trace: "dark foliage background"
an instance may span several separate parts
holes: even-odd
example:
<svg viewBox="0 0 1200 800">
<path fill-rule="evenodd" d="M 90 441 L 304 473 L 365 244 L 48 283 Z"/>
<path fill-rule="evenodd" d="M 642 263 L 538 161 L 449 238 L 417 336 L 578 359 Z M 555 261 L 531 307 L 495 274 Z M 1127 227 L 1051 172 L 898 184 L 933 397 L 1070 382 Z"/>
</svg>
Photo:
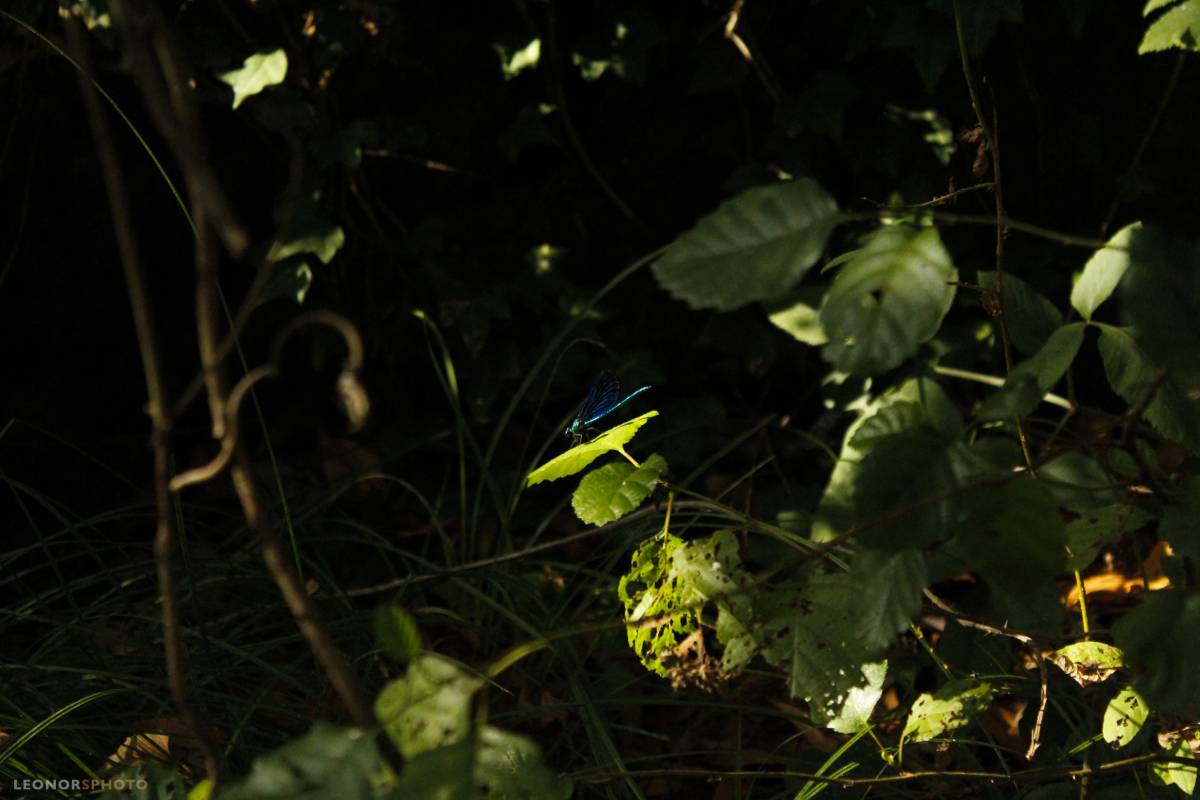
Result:
<svg viewBox="0 0 1200 800">
<path fill-rule="evenodd" d="M 231 308 L 254 307 L 240 338 L 248 365 L 263 361 L 278 327 L 298 312 L 282 268 L 267 295 L 250 293 L 269 243 L 292 225 L 343 229 L 346 241 L 329 264 L 309 258 L 312 278 L 302 305 L 341 312 L 364 334 L 372 418 L 363 432 L 348 433 L 331 389 L 341 352 L 335 337 L 316 332 L 289 348 L 284 378 L 257 392 L 264 425 L 243 420 L 273 518 L 296 529 L 307 570 L 322 586 L 349 589 L 388 580 L 441 559 L 431 516 L 471 561 L 582 529 L 554 490 L 530 490 L 509 519 L 491 511 L 492 499 L 459 495 L 459 425 L 435 374 L 443 356 L 413 310 L 423 310 L 442 332 L 461 392 L 465 427 L 485 443 L 502 431 L 486 479 L 511 492 L 544 444 L 557 453 L 559 432 L 598 369 L 616 369 L 627 386 L 654 385 L 647 401 L 662 414 L 643 435 L 681 477 L 704 466 L 701 488 L 764 520 L 814 507 L 830 467 L 812 440 L 781 429 L 779 419 L 836 448 L 857 383 L 832 382 L 821 355 L 772 325 L 757 304 L 727 313 L 688 309 L 641 269 L 589 312 L 500 429 L 506 407 L 550 339 L 623 267 L 670 241 L 736 192 L 789 175 L 814 177 L 846 210 L 871 212 L 894 197 L 916 204 L 975 183 L 976 147 L 959 139 L 975 126 L 947 0 L 744 2 L 737 29 L 753 57 L 751 63 L 724 34 L 731 4 L 721 0 L 435 3 L 218 0 L 161 4 L 191 65 L 212 165 L 256 244 L 241 263 L 222 263 L 222 288 Z M 142 376 L 102 178 L 71 63 L 6 20 L 0 27 L 0 339 L 5 344 L 0 430 L 7 557 L 0 601 L 13 609 L 44 593 L 42 607 L 13 623 L 5 640 L 7 694 L 34 719 L 67 701 L 82 679 L 59 680 L 47 664 L 118 672 L 145 690 L 59 735 L 90 754 L 119 743 L 142 719 L 169 716 L 169 704 L 148 690 L 159 677 L 150 553 L 151 460 Z M 1189 233 L 1197 220 L 1196 70 L 1172 54 L 1138 55 L 1142 4 L 1119 2 L 975 0 L 964 2 L 967 42 L 1003 144 L 1005 205 L 1012 218 L 1095 239 L 1143 217 Z M 194 643 L 200 684 L 239 726 L 228 756 L 235 768 L 338 712 L 263 575 L 229 489 L 214 483 L 187 493 L 192 578 L 185 613 L 198 630 L 227 613 L 242 655 L 223 667 L 215 645 Z M 566 700 L 610 690 L 631 708 L 618 714 L 617 750 L 636 750 L 641 729 L 665 752 L 728 744 L 732 724 L 700 706 L 670 707 L 654 720 L 635 709 L 655 687 L 617 635 L 558 657 L 591 677 L 584 690 L 536 659 L 496 710 L 541 741 L 546 761 L 564 771 L 591 761 Z M 116 131 L 149 278 L 169 387 L 177 400 L 197 378 L 191 231 L 162 176 L 126 128 Z M 578 564 L 588 578 L 557 599 L 512 613 L 551 629 L 615 613 L 611 591 L 634 537 L 564 548 L 543 563 L 471 578 L 479 594 L 547 593 Z M 400 599 L 420 609 L 428 646 L 479 665 L 528 635 L 509 617 L 447 582 L 430 581 Z M 101 25 L 91 33 L 95 75 L 178 182 L 178 175 L 132 81 L 117 32 Z M 1043 239 L 1012 236 L 1007 269 L 1053 298 L 1064 298 L 1088 253 Z M 1000 349 L 972 349 L 976 327 L 989 320 L 975 294 L 961 292 L 930 352 L 976 371 L 1004 374 Z M 217 78 L 251 54 L 283 48 L 288 56 L 287 80 L 231 109 L 231 89 Z M 346 598 L 333 590 L 322 597 L 339 639 L 366 659 L 375 597 Z M 196 394 L 174 419 L 179 469 L 206 461 L 213 451 L 204 399 Z M 965 282 L 994 264 L 994 231 L 950 225 L 940 230 Z M 1121 411 L 1094 354 L 1076 362 L 1075 389 L 1095 410 Z M 55 5 L 15 0 L 9 11 L 62 45 Z M 375 486 L 333 495 L 346 476 L 376 470 L 405 479 L 413 490 Z M 768 705 L 769 677 L 749 675 L 733 702 Z M 534 38 L 542 43 L 537 65 L 506 77 L 503 67 Z M 962 194 L 953 212 L 992 215 L 991 193 Z M 986 394 L 981 385 L 947 383 L 947 393 L 966 408 Z M 461 540 L 474 502 L 484 506 L 470 548 Z M 857 231 L 836 230 L 827 252 L 850 250 Z M 930 112 L 943 126 L 941 159 L 930 123 L 906 112 Z M 920 372 L 909 364 L 876 379 L 884 387 Z M 113 611 L 103 631 L 85 612 L 91 602 Z M 364 660 L 359 669 L 374 689 L 387 673 Z M 44 543 L 65 524 L 71 555 Z M 773 419 L 713 462 L 712 455 L 768 418 Z M 643 785 L 659 797 L 698 784 Z M 275 671 L 283 689 L 248 691 Z M 122 595 L 120 574 L 147 574 Z M 763 725 L 785 737 L 792 728 L 775 718 Z M 1167 85 L 1179 81 L 1157 120 Z M 397 549 L 380 556 L 376 536 Z"/>
</svg>

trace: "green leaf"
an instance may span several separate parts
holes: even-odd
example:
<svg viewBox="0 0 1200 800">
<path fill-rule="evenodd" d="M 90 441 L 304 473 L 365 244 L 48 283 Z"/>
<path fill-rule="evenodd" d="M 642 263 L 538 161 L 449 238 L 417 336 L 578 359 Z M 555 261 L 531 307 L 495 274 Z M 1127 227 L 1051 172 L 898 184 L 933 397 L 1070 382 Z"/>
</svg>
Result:
<svg viewBox="0 0 1200 800">
<path fill-rule="evenodd" d="M 1093 457 L 1078 451 L 1068 451 L 1039 467 L 1038 476 L 1041 482 L 1053 492 L 1057 502 L 1061 507 L 1080 514 L 1107 506 L 1121 503 L 1125 498 L 1125 492 Z"/>
<path fill-rule="evenodd" d="M 285 51 L 280 48 L 271 52 L 251 55 L 244 60 L 242 68 L 218 75 L 220 80 L 231 86 L 235 91 L 232 106 L 235 110 L 246 98 L 257 94 L 270 86 L 282 83 L 287 73 L 288 61 Z"/>
<path fill-rule="evenodd" d="M 956 436 L 960 432 L 962 422 L 957 409 L 937 383 L 928 379 L 911 379 L 862 405 L 857 419 L 851 423 L 844 435 L 842 448 L 822 498 L 813 524 L 812 533 L 814 541 L 826 541 L 836 536 L 854 521 L 854 495 L 862 460 L 873 446 L 888 434 L 897 433 L 924 425 L 947 438 Z M 859 442 L 859 434 L 865 428 L 869 429 L 863 440 Z M 898 411 L 884 413 L 893 406 L 902 406 Z M 875 418 L 882 414 L 884 418 L 876 422 Z"/>
<path fill-rule="evenodd" d="M 311 232 L 286 241 L 274 240 L 267 256 L 267 262 L 278 262 L 295 255 L 306 254 L 313 254 L 323 263 L 328 264 L 345 243 L 345 236 L 341 226 L 334 226 Z"/>
<path fill-rule="evenodd" d="M 406 760 L 395 792 L 387 796 L 393 798 L 419 798 L 423 800 L 473 800 L 483 796 L 495 800 L 565 800 L 571 796 L 571 781 L 555 776 L 544 764 L 539 748 L 531 739 L 490 726 L 484 726 L 477 739 L 470 738 L 418 754 Z"/>
<path fill-rule="evenodd" d="M 483 679 L 468 673 L 444 657 L 427 652 L 411 662 L 404 677 L 394 680 L 387 684 L 376 699 L 375 713 L 388 735 L 405 758 L 464 740 L 471 731 L 470 706 L 472 696 L 484 683 Z"/>
<path fill-rule="evenodd" d="M 1057 500 L 1040 479 L 1000 471 L 964 499 L 962 522 L 946 529 L 955 536 L 937 548 L 925 553 L 932 583 L 969 571 L 977 572 L 987 588 L 988 614 L 1016 628 L 1049 632 L 1061 625 L 1062 607 L 1058 601 L 1054 578 L 1062 570 L 1065 557 L 1065 527 L 1057 507 Z"/>
<path fill-rule="evenodd" d="M 1195 718 L 1200 712 L 1200 681 L 1195 680 L 1200 667 L 1200 592 L 1194 589 L 1170 589 L 1148 593 L 1138 606 L 1118 619 L 1113 626 L 1113 639 L 1139 671 L 1134 686 L 1152 708 L 1173 716 Z"/>
<path fill-rule="evenodd" d="M 1106 247 L 1097 250 L 1086 264 L 1083 271 L 1076 280 L 1071 293 L 1071 305 L 1086 320 L 1090 320 L 1094 312 L 1116 289 L 1127 269 L 1130 259 L 1129 246 L 1132 233 L 1142 227 L 1139 221 L 1124 227 L 1109 239 Z"/>
<path fill-rule="evenodd" d="M 964 726 L 990 706 L 994 693 L 991 684 L 968 679 L 948 683 L 935 693 L 922 693 L 913 705 L 903 731 L 901 739 L 917 742 L 928 741 Z"/>
<path fill-rule="evenodd" d="M 547 769 L 538 746 L 529 738 L 486 725 L 481 732 L 475 768 L 475 781 L 479 796 L 495 800 L 566 800 L 572 795 L 572 783 L 567 779 L 556 776 Z M 400 797 L 414 796 L 400 793 Z"/>
<path fill-rule="evenodd" d="M 897 633 L 907 629 L 921 607 L 921 593 L 928 582 L 923 554 L 913 547 L 892 552 L 865 551 L 854 561 L 851 571 L 852 581 L 861 589 L 854 607 L 860 617 L 856 633 L 868 648 L 884 648 L 893 642 Z"/>
<path fill-rule="evenodd" d="M 1068 555 L 1067 568 L 1071 570 L 1083 570 L 1091 564 L 1102 549 L 1113 544 L 1126 534 L 1138 529 L 1151 519 L 1150 515 L 1135 506 L 1124 504 L 1117 504 L 1083 511 L 1081 515 L 1068 523 L 1066 532 Z M 1165 537 L 1160 526 L 1160 539 Z"/>
<path fill-rule="evenodd" d="M 852 687 L 847 692 L 845 701 L 838 715 L 827 722 L 826 727 L 843 734 L 853 734 L 863 729 L 869 722 L 874 709 L 882 695 L 884 681 L 886 677 L 888 662 L 884 661 L 861 665 L 861 673 L 866 681 L 865 685 Z"/>
<path fill-rule="evenodd" d="M 1118 648 L 1102 642 L 1084 641 L 1069 644 L 1056 651 L 1050 660 L 1082 686 L 1103 682 L 1125 665 L 1124 653 Z"/>
<path fill-rule="evenodd" d="M 863 418 L 861 425 L 856 426 L 849 445 L 855 450 L 865 452 L 870 450 L 877 444 L 888 437 L 917 428 L 928 422 L 928 412 L 919 402 L 898 400 L 891 405 L 881 408 L 874 414 Z"/>
<path fill-rule="evenodd" d="M 1182 2 L 1170 9 L 1149 25 L 1138 50 L 1139 55 L 1174 48 L 1196 51 L 1200 48 L 1200 0 L 1182 0 Z M 1171 0 L 1150 0 L 1144 10 L 1144 16 L 1167 4 Z"/>
<path fill-rule="evenodd" d="M 475 800 L 474 780 L 475 742 L 468 738 L 456 743 L 419 753 L 406 759 L 394 796 L 401 798 L 420 798 L 424 800 Z"/>
<path fill-rule="evenodd" d="M 1001 487 L 992 487 L 987 500 L 990 508 L 976 519 L 967 538 L 977 558 L 976 567 L 989 585 L 995 584 L 1018 592 L 1039 584 L 1049 584 L 1062 569 L 1065 558 L 1065 525 L 1057 507 L 1057 500 L 1043 481 L 1027 475 L 1016 478 Z"/>
<path fill-rule="evenodd" d="M 931 430 L 918 428 L 880 440 L 860 463 L 854 487 L 852 523 L 857 530 L 855 538 L 864 547 L 893 550 L 925 546 L 950 537 L 971 515 L 980 501 L 996 493 L 996 487 L 989 484 L 1003 474 L 961 443 L 946 441 Z"/>
<path fill-rule="evenodd" d="M 375 633 L 376 639 L 382 649 L 401 662 L 406 663 L 417 657 L 422 649 L 421 637 L 414 618 L 403 608 L 393 603 L 388 603 L 378 607 L 375 616 Z"/>
<path fill-rule="evenodd" d="M 802 179 L 770 186 L 752 188 L 728 201 L 673 242 L 652 269 L 662 288 L 695 308 L 734 309 L 754 301 L 772 299 L 796 285 L 822 253 L 838 212 L 835 201 L 813 180 Z"/>
<path fill-rule="evenodd" d="M 789 307 L 769 314 L 768 318 L 770 322 L 802 343 L 815 346 L 825 344 L 828 340 L 823 329 L 820 324 L 818 309 L 803 302 L 797 302 Z"/>
<path fill-rule="evenodd" d="M 1193 764 L 1174 762 L 1155 762 L 1150 765 L 1151 782 L 1162 786 L 1174 785 L 1187 796 L 1193 796 L 1197 780 L 1197 767 Z M 1166 755 L 1190 760 L 1195 758 L 1195 754 L 1188 740 L 1196 741 L 1194 731 L 1180 736 L 1163 750 Z"/>
<path fill-rule="evenodd" d="M 1140 228 L 1133 232 L 1130 241 L 1130 263 L 1120 285 L 1122 304 L 1132 323 L 1138 344 L 1155 365 L 1169 370 L 1173 378 L 1190 387 L 1200 386 L 1200 327 L 1196 323 L 1200 316 L 1200 245 L 1195 241 L 1167 234 L 1156 228 Z"/>
<path fill-rule="evenodd" d="M 743 620 L 750 617 L 748 597 L 744 591 L 750 577 L 742 570 L 737 540 L 730 531 L 719 531 L 707 539 L 688 543 L 668 533 L 643 542 L 633 555 L 630 569 L 618 582 L 618 595 L 625 608 L 625 619 L 629 624 L 654 619 L 658 624 L 630 624 L 626 627 L 628 643 L 647 668 L 664 677 L 671 671 L 662 658 L 673 653 L 685 638 L 699 627 L 700 611 L 706 602 L 715 600 L 718 608 L 717 634 L 727 651 L 734 651 L 727 659 L 730 669 L 748 662 L 756 646 Z M 724 615 L 732 615 L 733 619 L 720 619 Z"/>
<path fill-rule="evenodd" d="M 919 346 L 935 334 L 953 298 L 955 288 L 948 283 L 958 275 L 935 228 L 916 230 L 896 225 L 880 228 L 838 274 L 826 295 L 820 314 L 820 322 L 830 340 L 823 350 L 824 357 L 839 369 L 856 374 L 876 374 L 897 366 L 916 352 Z"/>
<path fill-rule="evenodd" d="M 609 452 L 619 451 L 635 436 L 637 432 L 649 419 L 658 415 L 658 411 L 650 411 L 604 432 L 589 442 L 584 442 L 569 449 L 531 472 L 527 479 L 527 487 L 541 482 L 555 480 L 575 474 L 583 470 L 597 458 Z"/>
<path fill-rule="evenodd" d="M 851 690 L 868 685 L 870 680 L 859 666 L 877 660 L 882 651 L 866 647 L 856 632 L 858 621 L 854 606 L 860 589 L 847 574 L 814 575 L 802 588 L 779 588 L 760 594 L 756 599 L 755 615 L 761 624 L 762 653 L 767 662 L 787 670 L 789 693 L 808 702 L 810 717 L 819 725 L 837 717 L 845 706 Z"/>
<path fill-rule="evenodd" d="M 999 391 L 987 398 L 978 412 L 979 419 L 983 420 L 1022 417 L 1032 412 L 1045 395 L 1055 386 L 1065 373 L 1074 359 L 1083 340 L 1085 323 L 1071 323 L 1060 328 L 1051 335 L 1035 355 L 1014 368 Z"/>
<path fill-rule="evenodd" d="M 1130 743 L 1142 728 L 1149 714 L 1149 709 L 1145 702 L 1132 686 L 1125 686 L 1119 690 L 1115 697 L 1107 705 L 1102 724 L 1102 735 L 1105 741 L 1115 748 L 1120 748 Z"/>
<path fill-rule="evenodd" d="M 1014 275 L 1005 272 L 1002 299 L 1009 337 L 1015 347 L 1022 352 L 1031 355 L 1038 352 L 1052 333 L 1061 328 L 1064 322 L 1062 314 L 1056 306 L 1029 283 Z M 996 292 L 998 284 L 997 272 L 991 271 L 979 271 L 978 276 L 979 285 Z"/>
<path fill-rule="evenodd" d="M 375 744 L 374 734 L 359 728 L 334 726 L 326 723 L 317 723 L 307 735 L 255 760 L 250 773 L 245 779 L 223 789 L 220 796 L 229 800 L 362 800 L 385 797 L 384 792 L 376 786 L 377 776 L 387 768 Z"/>
<path fill-rule="evenodd" d="M 1140 407 L 1149 398 L 1149 404 L 1145 405 L 1144 416 L 1162 435 L 1183 445 L 1193 452 L 1200 452 L 1200 398 L 1195 395 L 1195 389 L 1183 386 L 1170 375 L 1160 378 L 1155 367 L 1135 341 L 1130 329 L 1100 325 L 1099 348 L 1107 377 L 1114 391 L 1132 407 Z"/>
<path fill-rule="evenodd" d="M 668 468 L 662 456 L 655 454 L 650 457 L 637 468 L 626 462 L 617 462 L 603 466 L 591 472 L 582 479 L 572 498 L 572 504 L 578 518 L 583 522 L 594 525 L 602 525 L 622 517 L 639 506 L 650 494 L 658 483 L 659 478 Z"/>
<path fill-rule="evenodd" d="M 512 47 L 499 43 L 493 44 L 493 48 L 499 57 L 503 76 L 505 80 L 511 80 L 527 69 L 536 68 L 540 60 L 541 50 L 541 43 L 539 38 L 534 38 L 522 47 Z"/>
</svg>

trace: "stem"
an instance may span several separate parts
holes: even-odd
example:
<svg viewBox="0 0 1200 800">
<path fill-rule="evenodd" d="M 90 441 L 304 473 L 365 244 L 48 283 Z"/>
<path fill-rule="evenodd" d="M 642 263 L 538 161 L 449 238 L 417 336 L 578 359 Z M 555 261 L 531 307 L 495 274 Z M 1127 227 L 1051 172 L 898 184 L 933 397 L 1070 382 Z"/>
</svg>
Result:
<svg viewBox="0 0 1200 800">
<path fill-rule="evenodd" d="M 98 88 L 89 76 L 91 65 L 83 28 L 76 15 L 64 16 L 64 26 L 77 69 L 77 76 L 107 191 L 113 226 L 131 308 L 147 394 L 146 411 L 151 421 L 156 515 L 154 554 L 159 588 L 167 679 L 173 702 L 198 742 L 213 793 L 217 792 L 224 775 L 216 737 L 206 717 L 192 699 L 187 680 L 187 658 L 180 621 L 176 573 L 179 545 L 169 486 L 172 457 L 171 436 L 172 424 L 149 296 L 129 210 L 128 193 L 108 120 L 102 108 Z"/>
</svg>

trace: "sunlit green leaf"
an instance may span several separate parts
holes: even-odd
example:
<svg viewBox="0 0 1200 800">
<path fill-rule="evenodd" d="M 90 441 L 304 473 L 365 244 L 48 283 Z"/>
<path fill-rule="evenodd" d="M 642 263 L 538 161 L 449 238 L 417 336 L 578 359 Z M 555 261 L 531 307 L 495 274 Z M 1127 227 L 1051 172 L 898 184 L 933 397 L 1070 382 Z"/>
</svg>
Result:
<svg viewBox="0 0 1200 800">
<path fill-rule="evenodd" d="M 1198 770 L 1196 765 L 1190 762 L 1154 762 L 1150 766 L 1151 782 L 1166 786 L 1174 785 L 1186 796 L 1192 796 L 1195 790 Z M 1193 761 L 1196 757 L 1191 745 L 1196 744 L 1195 733 L 1190 731 L 1179 736 L 1164 749 L 1164 754 Z"/>
<path fill-rule="evenodd" d="M 958 275 L 935 228 L 916 230 L 900 226 L 887 226 L 876 231 L 852 261 L 838 272 L 821 308 L 820 322 L 830 340 L 823 350 L 824 357 L 839 369 L 858 374 L 875 374 L 893 368 L 915 353 L 920 344 L 934 335 L 954 296 L 954 287 L 948 283 Z"/>
<path fill-rule="evenodd" d="M 801 179 L 748 190 L 726 202 L 674 241 L 652 268 L 662 288 L 696 308 L 734 309 L 754 301 L 772 299 L 796 285 L 822 253 L 837 213 L 836 203 L 814 180 Z"/>
<path fill-rule="evenodd" d="M 323 263 L 328 264 L 345 243 L 345 234 L 340 226 L 333 226 L 317 230 L 313 230 L 286 240 L 277 240 L 273 242 L 267 256 L 269 262 L 281 261 L 291 256 L 308 253 L 314 255 Z"/>
<path fill-rule="evenodd" d="M 913 705 L 903 731 L 902 738 L 914 742 L 928 741 L 964 726 L 990 706 L 994 693 L 990 684 L 967 679 L 948 683 L 935 693 L 922 693 Z"/>
<path fill-rule="evenodd" d="M 658 411 L 650 411 L 604 432 L 592 440 L 572 447 L 531 472 L 527 479 L 527 487 L 545 481 L 552 481 L 578 473 L 584 469 L 597 458 L 607 453 L 620 450 L 635 436 L 637 432 L 649 419 L 658 415 Z"/>
<path fill-rule="evenodd" d="M 483 679 L 469 673 L 440 655 L 426 653 L 411 662 L 404 676 L 387 683 L 375 702 L 375 713 L 387 734 L 395 743 L 401 754 L 407 757 L 462 741 L 471 731 L 470 706 L 472 696 L 484 683 Z"/>
<path fill-rule="evenodd" d="M 1139 221 L 1123 227 L 1108 241 L 1107 246 L 1096 251 L 1086 264 L 1083 271 L 1076 280 L 1071 293 L 1071 304 L 1085 320 L 1090 320 L 1097 307 L 1103 303 L 1118 286 L 1129 264 L 1129 245 L 1133 231 L 1142 228 Z"/>
<path fill-rule="evenodd" d="M 820 324 L 818 309 L 803 302 L 798 302 L 788 307 L 770 314 L 768 318 L 770 322 L 802 343 L 817 346 L 827 342 L 827 338 Z"/>
<path fill-rule="evenodd" d="M 1124 653 L 1118 648 L 1103 642 L 1084 641 L 1069 644 L 1056 651 L 1050 660 L 1082 686 L 1102 682 L 1125 665 Z"/>
<path fill-rule="evenodd" d="M 539 38 L 534 38 L 522 47 L 511 47 L 501 44 L 492 45 L 499 57 L 503 76 L 505 80 L 511 80 L 527 69 L 536 68 L 540 60 L 541 52 L 541 42 Z"/>
<path fill-rule="evenodd" d="M 826 727 L 840 733 L 854 734 L 868 724 L 873 711 L 883 692 L 883 685 L 886 677 L 888 661 L 878 662 L 861 665 L 861 672 L 866 681 L 865 685 L 852 687 L 847 692 L 845 701 L 838 715 L 827 722 Z"/>
<path fill-rule="evenodd" d="M 619 580 L 618 595 L 625 608 L 625 619 L 629 624 L 626 629 L 629 644 L 648 669 L 666 677 L 669 671 L 668 658 L 690 633 L 698 629 L 701 609 L 706 602 L 715 601 L 718 608 L 718 631 L 726 634 L 722 645 L 733 652 L 728 662 L 730 668 L 741 666 L 753 655 L 754 645 L 744 624 L 720 619 L 721 615 L 749 617 L 748 603 L 743 593 L 749 577 L 743 572 L 736 538 L 728 531 L 720 531 L 708 538 L 689 543 L 667 533 L 647 540 L 633 553 L 630 570 Z"/>
<path fill-rule="evenodd" d="M 624 461 L 605 465 L 591 472 L 582 479 L 572 498 L 572 504 L 577 516 L 581 521 L 594 525 L 601 525 L 620 518 L 636 508 L 650 495 L 667 466 L 665 460 L 656 454 L 648 458 L 637 468 Z"/>
<path fill-rule="evenodd" d="M 279 49 L 266 53 L 255 54 L 246 58 L 241 68 L 221 74 L 220 79 L 234 89 L 233 108 L 237 108 L 245 99 L 258 93 L 270 86 L 282 83 L 287 73 L 288 59 L 284 50 Z"/>
<path fill-rule="evenodd" d="M 1138 53 L 1143 54 L 1173 48 L 1179 48 L 1194 51 L 1200 49 L 1200 0 L 1183 0 L 1150 23 L 1139 47 Z M 1147 15 L 1160 8 L 1170 4 L 1174 0 L 1149 0 L 1143 13 Z"/>
<path fill-rule="evenodd" d="M 1133 687 L 1125 686 L 1119 690 L 1115 697 L 1107 705 L 1102 724 L 1102 733 L 1104 740 L 1116 748 L 1120 748 L 1128 744 L 1141 730 L 1149 714 L 1149 709 L 1145 702 Z"/>
<path fill-rule="evenodd" d="M 375 623 L 375 631 L 376 639 L 382 649 L 401 662 L 408 662 L 415 658 L 422 650 L 421 637 L 415 621 L 408 611 L 393 603 L 387 603 L 376 608 Z"/>
</svg>

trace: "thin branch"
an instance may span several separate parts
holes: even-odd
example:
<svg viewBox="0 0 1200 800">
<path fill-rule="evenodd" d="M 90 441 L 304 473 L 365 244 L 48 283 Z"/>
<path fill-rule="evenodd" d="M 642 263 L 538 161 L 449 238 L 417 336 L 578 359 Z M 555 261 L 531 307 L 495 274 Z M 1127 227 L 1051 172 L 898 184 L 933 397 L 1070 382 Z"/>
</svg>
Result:
<svg viewBox="0 0 1200 800">
<path fill-rule="evenodd" d="M 1048 674 L 1041 652 L 1032 635 L 1006 628 L 992 625 L 982 620 L 963 614 L 955 609 L 928 589 L 923 589 L 924 596 L 935 606 L 964 626 L 977 629 L 993 635 L 1005 636 L 1021 642 L 1029 651 L 1039 670 L 1040 697 L 1035 723 L 1031 732 L 1029 745 L 1025 755 L 1027 760 L 1032 760 L 1040 746 L 1040 740 L 1048 698 Z"/>
<path fill-rule="evenodd" d="M 146 411 L 151 421 L 156 513 L 154 552 L 159 587 L 167 678 L 173 702 L 199 744 L 213 792 L 217 792 L 224 775 L 216 736 L 206 717 L 192 699 L 187 680 L 187 658 L 179 617 L 178 593 L 175 578 L 179 546 L 168 482 L 172 460 L 171 419 L 148 291 L 131 219 L 126 185 L 109 123 L 96 88 L 86 75 L 92 70 L 83 25 L 75 14 L 65 13 L 64 22 L 69 46 L 80 69 L 77 75 L 108 196 L 114 231 L 129 297 L 147 392 Z"/>
<path fill-rule="evenodd" d="M 963 770 L 932 770 L 900 773 L 873 778 L 852 778 L 787 770 L 724 770 L 693 768 L 674 768 L 576 773 L 569 776 L 575 783 L 605 783 L 616 780 L 663 778 L 692 778 L 713 781 L 737 778 L 781 778 L 804 780 L 850 788 L 880 785 L 913 783 L 925 780 L 984 781 L 991 784 L 1000 783 L 1016 786 L 1069 779 L 1091 778 L 1123 773 L 1148 764 L 1179 764 L 1200 766 L 1200 758 L 1170 755 L 1160 751 L 1092 766 L 1063 769 L 1039 767 L 1009 773 Z"/>
<path fill-rule="evenodd" d="M 247 244 L 244 232 L 234 220 L 204 153 L 197 116 L 167 24 L 154 4 L 140 0 L 113 0 L 111 6 L 152 116 L 170 144 L 187 183 L 192 214 L 195 223 L 196 307 L 199 347 L 215 439 L 224 439 L 228 410 L 226 382 L 218 356 L 221 337 L 218 318 L 219 296 L 216 244 L 218 232 L 231 254 L 238 258 Z M 349 663 L 324 628 L 279 535 L 262 506 L 245 451 L 234 444 L 230 474 L 245 517 L 258 536 L 262 558 L 300 630 L 347 711 L 357 725 L 374 725 L 373 711 Z"/>
</svg>

